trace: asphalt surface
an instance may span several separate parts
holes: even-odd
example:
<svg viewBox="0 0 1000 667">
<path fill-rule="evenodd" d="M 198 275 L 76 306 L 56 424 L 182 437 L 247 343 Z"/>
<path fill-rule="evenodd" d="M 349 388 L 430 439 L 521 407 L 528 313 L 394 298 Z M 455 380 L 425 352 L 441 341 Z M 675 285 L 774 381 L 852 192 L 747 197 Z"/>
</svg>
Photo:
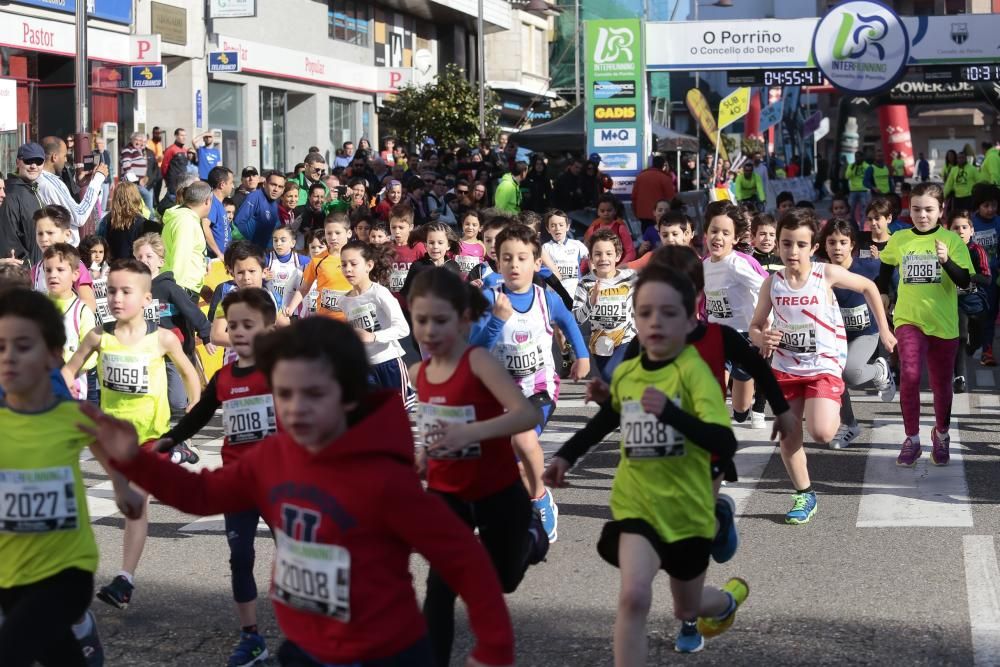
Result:
<svg viewBox="0 0 1000 667">
<path fill-rule="evenodd" d="M 851 449 L 837 451 L 809 444 L 809 464 L 820 507 L 814 519 L 805 526 L 786 526 L 782 519 L 791 506 L 790 486 L 776 448 L 765 440 L 771 432 L 738 426 L 740 483 L 722 489 L 737 500 L 741 546 L 732 562 L 709 567 L 708 583 L 719 585 L 732 575 L 747 579 L 752 593 L 729 632 L 708 642 L 701 654 L 680 656 L 672 650 L 676 629 L 666 575 L 657 577 L 649 626 L 650 664 L 735 665 L 1000 665 L 1000 580 L 994 536 L 1000 523 L 996 452 L 1000 422 L 997 372 L 971 363 L 970 393 L 956 398 L 953 461 L 946 469 L 929 465 L 931 403 L 924 394 L 923 457 L 913 470 L 894 466 L 901 430 L 898 400 L 885 405 L 872 393 L 856 392 L 855 411 L 864 430 Z M 108 665 L 223 665 L 239 633 L 229 585 L 228 553 L 221 520 L 199 520 L 154 502 L 150 507 L 151 527 L 132 603 L 125 612 L 94 602 Z M 619 454 L 607 441 L 571 472 L 572 487 L 555 492 L 560 511 L 559 536 L 544 564 L 531 568 L 517 592 L 507 597 L 517 636 L 517 664 L 552 667 L 612 664 L 612 629 L 618 592 L 618 571 L 601 560 L 594 549 L 602 524 L 609 519 L 608 495 Z M 98 509 L 94 527 L 102 557 L 96 583 L 105 584 L 118 570 L 124 520 L 107 507 L 110 494 L 103 473 L 93 460 L 83 463 L 92 505 Z M 582 405 L 582 385 L 567 384 L 544 441 L 549 455 L 595 411 Z M 266 594 L 273 548 L 265 530 L 258 534 L 256 574 L 261 591 L 259 626 L 274 653 L 281 640 Z M 219 465 L 220 430 L 217 420 L 197 439 L 208 466 Z M 471 642 L 461 610 L 453 664 L 461 664 Z M 416 556 L 411 563 L 418 595 L 422 599 L 425 564 Z"/>
</svg>

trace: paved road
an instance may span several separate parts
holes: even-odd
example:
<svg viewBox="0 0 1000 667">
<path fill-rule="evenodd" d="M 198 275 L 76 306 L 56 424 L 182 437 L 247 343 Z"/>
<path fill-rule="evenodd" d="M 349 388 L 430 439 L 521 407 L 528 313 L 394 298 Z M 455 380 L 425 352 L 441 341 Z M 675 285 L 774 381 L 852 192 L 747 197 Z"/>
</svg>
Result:
<svg viewBox="0 0 1000 667">
<path fill-rule="evenodd" d="M 996 447 L 1000 430 L 1000 402 L 995 371 L 979 370 L 970 380 L 970 393 L 956 398 L 952 464 L 946 468 L 929 467 L 927 452 L 915 469 L 897 468 L 893 462 L 903 435 L 897 403 L 883 404 L 873 395 L 857 397 L 854 408 L 865 430 L 854 447 L 840 452 L 813 445 L 807 452 L 820 507 L 812 523 L 796 528 L 782 523 L 790 505 L 789 485 L 776 449 L 764 440 L 770 432 L 738 427 L 740 483 L 725 488 L 737 501 L 742 545 L 731 563 L 711 566 L 708 581 L 719 584 L 735 574 L 749 580 L 750 598 L 731 631 L 708 643 L 704 653 L 680 658 L 671 650 L 675 629 L 666 577 L 658 578 L 650 622 L 650 664 L 735 665 L 849 664 L 906 665 L 1000 665 L 1000 581 L 995 538 L 1000 523 Z M 154 503 L 150 538 L 139 571 L 133 605 L 124 613 L 94 602 L 109 665 L 222 665 L 235 639 L 235 616 L 230 601 L 228 555 L 220 517 L 197 519 Z M 617 571 L 599 559 L 594 548 L 602 523 L 609 518 L 608 495 L 618 454 L 607 442 L 574 470 L 572 487 L 556 494 L 560 509 L 559 538 L 545 563 L 530 570 L 519 590 L 508 598 L 518 638 L 518 665 L 554 666 L 610 665 L 612 628 L 618 587 Z M 115 512 L 106 481 L 95 462 L 84 463 L 102 558 L 98 580 L 103 584 L 118 570 L 123 521 Z M 550 454 L 594 412 L 582 404 L 580 386 L 568 386 L 544 443 Z M 217 466 L 220 431 L 217 423 L 198 438 L 208 466 Z M 264 531 L 257 542 L 257 581 L 266 586 L 272 549 Z M 261 629 L 274 649 L 280 638 L 267 602 L 261 604 Z M 426 570 L 417 556 L 412 567 L 420 595 Z M 459 639 L 456 652 L 468 648 L 468 635 Z M 929 395 L 924 396 L 924 414 L 931 415 Z M 929 419 L 922 434 L 929 441 Z"/>
</svg>

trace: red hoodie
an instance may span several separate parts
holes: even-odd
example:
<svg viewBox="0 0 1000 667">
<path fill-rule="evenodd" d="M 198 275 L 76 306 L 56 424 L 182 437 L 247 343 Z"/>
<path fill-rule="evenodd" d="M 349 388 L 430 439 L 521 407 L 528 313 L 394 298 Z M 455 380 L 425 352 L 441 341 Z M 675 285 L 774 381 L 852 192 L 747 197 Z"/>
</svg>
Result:
<svg viewBox="0 0 1000 667">
<path fill-rule="evenodd" d="M 467 604 L 471 627 L 478 641 L 472 655 L 483 664 L 510 664 L 514 661 L 512 625 L 497 577 L 487 553 L 461 520 L 440 499 L 425 492 L 413 468 L 413 444 L 409 419 L 396 393 L 385 391 L 368 398 L 364 417 L 322 451 L 313 455 L 282 432 L 266 438 L 232 464 L 196 474 L 142 450 L 130 463 L 114 465 L 158 499 L 186 513 L 206 515 L 258 509 L 278 540 L 270 590 L 278 623 L 287 638 L 320 662 L 341 664 L 375 660 L 395 655 L 418 641 L 428 632 L 412 584 L 408 558 L 413 549 L 423 555 Z"/>
</svg>

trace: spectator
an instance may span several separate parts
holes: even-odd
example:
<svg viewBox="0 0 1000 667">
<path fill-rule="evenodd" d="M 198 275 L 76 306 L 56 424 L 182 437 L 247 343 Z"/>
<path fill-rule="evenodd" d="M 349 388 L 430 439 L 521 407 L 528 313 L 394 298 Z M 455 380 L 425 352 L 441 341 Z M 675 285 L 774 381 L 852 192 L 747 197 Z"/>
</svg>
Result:
<svg viewBox="0 0 1000 667">
<path fill-rule="evenodd" d="M 163 135 L 161 128 L 157 126 L 152 128 L 151 136 L 148 143 L 148 146 L 153 153 L 155 158 L 155 163 L 158 168 L 161 168 L 164 154 Z"/>
<path fill-rule="evenodd" d="M 695 180 L 696 182 L 696 160 L 693 154 L 687 154 L 683 157 L 681 171 L 679 175 L 680 179 L 680 190 L 684 192 L 692 191 L 696 189 Z"/>
<path fill-rule="evenodd" d="M 286 181 L 285 175 L 277 171 L 270 171 L 265 173 L 265 181 L 264 186 L 248 195 L 238 210 L 234 222 L 235 227 L 245 239 L 264 249 L 270 248 L 273 230 L 278 226 L 278 200 L 283 194 Z"/>
<path fill-rule="evenodd" d="M 203 145 L 197 149 L 197 163 L 199 178 L 203 180 L 207 180 L 209 172 L 216 166 L 222 166 L 222 157 L 220 149 L 214 145 L 214 134 L 211 132 L 206 132 L 203 136 Z"/>
<path fill-rule="evenodd" d="M 929 163 L 926 159 L 924 153 L 919 153 L 916 169 L 917 175 L 921 182 L 925 182 L 929 180 L 930 176 L 930 168 Z"/>
<path fill-rule="evenodd" d="M 402 184 L 397 180 L 391 180 L 386 188 L 383 200 L 376 206 L 374 213 L 380 221 L 388 223 L 389 215 L 390 211 L 402 200 L 403 194 Z"/>
<path fill-rule="evenodd" d="M 326 187 L 323 183 L 326 167 L 326 162 L 322 154 L 318 152 L 311 152 L 304 158 L 304 171 L 298 176 L 291 181 L 299 187 L 298 198 L 298 206 L 306 205 L 312 186 L 316 184 L 323 185 L 324 193 L 324 198 L 327 191 Z"/>
<path fill-rule="evenodd" d="M 102 186 L 108 174 L 108 165 L 102 164 L 94 169 L 90 182 L 79 202 L 58 175 L 68 161 L 68 149 L 64 141 L 55 135 L 43 139 L 42 144 L 46 157 L 44 168 L 37 181 L 38 195 L 41 205 L 59 205 L 67 209 L 71 215 L 71 244 L 76 247 L 80 241 L 79 228 L 87 223 L 100 198 Z"/>
<path fill-rule="evenodd" d="M 115 259 L 128 259 L 133 257 L 133 244 L 142 234 L 158 231 L 150 228 L 150 222 L 143 214 L 143 199 L 137 186 L 125 180 L 116 186 L 110 209 L 98 225 L 97 234 L 106 239 L 110 257 L 105 260 L 109 262 Z"/>
<path fill-rule="evenodd" d="M 146 136 L 140 132 L 135 132 L 130 137 L 130 142 L 122 150 L 120 154 L 120 167 L 122 180 L 126 180 L 131 174 L 147 209 L 151 212 L 155 210 L 153 192 L 148 186 L 150 180 L 149 175 L 151 170 L 149 168 L 148 153 L 146 149 Z"/>
<path fill-rule="evenodd" d="M 238 211 L 244 200 L 252 193 L 257 190 L 260 178 L 258 170 L 254 166 L 244 167 L 241 173 L 241 182 L 239 188 L 233 193 L 232 198 Z"/>
<path fill-rule="evenodd" d="M 380 154 L 383 161 L 390 166 L 394 165 L 395 161 L 395 139 L 392 137 L 388 137 L 383 140 L 383 145 L 384 147 Z"/>
<path fill-rule="evenodd" d="M 527 175 L 528 165 L 522 161 L 517 161 L 512 170 L 502 176 L 497 186 L 494 198 L 495 202 L 494 206 L 497 210 L 517 215 L 521 210 L 521 194 L 520 185 Z"/>
<path fill-rule="evenodd" d="M 163 155 L 161 163 L 161 171 L 164 179 L 168 181 L 168 188 L 169 184 L 168 172 L 171 163 L 174 157 L 179 154 L 186 155 L 185 146 L 187 137 L 186 132 L 183 128 L 176 128 L 174 134 L 174 143 L 165 149 Z"/>
<path fill-rule="evenodd" d="M 187 173 L 192 174 L 202 180 L 199 174 L 198 157 L 197 151 L 193 147 L 188 149 L 186 153 L 187 161 L 185 167 Z"/>
<path fill-rule="evenodd" d="M 556 180 L 553 196 L 553 203 L 556 208 L 566 211 L 574 211 L 582 209 L 586 206 L 582 185 L 583 159 L 573 159 L 567 165 L 564 171 Z"/>
<path fill-rule="evenodd" d="M 107 210 L 108 204 L 108 198 L 110 189 L 109 185 L 114 179 L 113 167 L 110 154 L 107 149 L 105 140 L 100 134 L 94 133 L 94 149 L 95 155 L 99 157 L 101 163 L 108 165 L 108 175 L 101 187 L 101 199 L 100 197 L 101 210 Z"/>
<path fill-rule="evenodd" d="M 652 157 L 651 165 L 636 176 L 632 191 L 633 209 L 642 226 L 643 233 L 655 224 L 654 214 L 653 212 L 657 201 L 662 200 L 672 201 L 676 195 L 676 187 L 670 176 L 664 171 L 665 159 L 662 155 L 656 155 Z"/>
<path fill-rule="evenodd" d="M 318 230 L 322 231 L 326 214 L 323 209 L 327 193 L 327 187 L 321 182 L 312 184 L 309 188 L 307 200 L 305 204 L 298 206 L 295 210 L 295 221 L 293 225 L 297 232 L 297 239 L 304 239 L 311 230 Z"/>
<path fill-rule="evenodd" d="M 547 166 L 543 155 L 536 154 L 531 159 L 529 171 L 521 185 L 522 195 L 522 205 L 524 209 L 533 211 L 543 215 L 551 206 L 552 190 L 552 182 L 547 173 Z"/>
<path fill-rule="evenodd" d="M 345 168 L 351 165 L 354 159 L 355 148 L 353 142 L 347 141 L 343 143 L 342 152 L 334 159 L 333 168 Z"/>
<path fill-rule="evenodd" d="M 9 177 L 5 183 L 5 198 L 0 209 L 0 259 L 14 258 L 29 264 L 36 264 L 42 260 L 42 253 L 37 244 L 33 214 L 43 206 L 39 198 L 37 181 L 42 173 L 46 157 L 44 149 L 38 143 L 28 143 L 19 147 L 16 157 L 17 174 Z"/>
<path fill-rule="evenodd" d="M 80 189 L 77 180 L 76 165 L 73 160 L 65 160 L 56 173 L 74 199 L 78 198 Z M 64 142 L 67 149 L 67 154 L 73 154 L 75 146 L 75 135 L 71 133 L 66 135 Z M 42 143 L 44 149 L 45 141 L 43 138 Z M 58 139 L 58 137 L 52 137 L 52 139 Z"/>
<path fill-rule="evenodd" d="M 222 259 L 231 241 L 231 225 L 226 213 L 224 205 L 225 200 L 232 194 L 234 187 L 234 173 L 226 167 L 221 165 L 215 167 L 209 172 L 207 181 L 212 191 L 213 197 L 207 218 L 202 221 L 209 257 Z"/>
<path fill-rule="evenodd" d="M 584 206 L 588 208 L 597 206 L 599 196 L 603 193 L 603 188 L 601 176 L 599 172 L 599 167 L 600 157 L 596 153 L 591 155 L 587 162 L 584 165 L 583 173 L 581 178 L 580 185 L 583 195 Z"/>
<path fill-rule="evenodd" d="M 201 220 L 209 215 L 213 197 L 211 187 L 203 181 L 196 181 L 178 190 L 177 194 L 180 204 L 166 211 L 164 216 L 163 241 L 165 248 L 165 260 L 163 271 L 173 271 L 175 282 L 185 289 L 192 300 L 199 298 L 200 292 L 206 272 L 204 258 L 206 246 Z"/>
</svg>

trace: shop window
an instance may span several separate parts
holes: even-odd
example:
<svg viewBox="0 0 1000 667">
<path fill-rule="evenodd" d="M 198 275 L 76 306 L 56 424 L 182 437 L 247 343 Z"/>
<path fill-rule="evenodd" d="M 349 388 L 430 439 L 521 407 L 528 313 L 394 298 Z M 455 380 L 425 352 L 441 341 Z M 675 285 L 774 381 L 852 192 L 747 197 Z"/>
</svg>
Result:
<svg viewBox="0 0 1000 667">
<path fill-rule="evenodd" d="M 261 116 L 260 139 L 261 165 L 264 170 L 275 169 L 279 171 L 285 171 L 285 127 L 287 107 L 287 95 L 285 91 L 265 88 L 260 88 L 260 112 Z"/>
<path fill-rule="evenodd" d="M 372 18 L 370 4 L 361 0 L 328 0 L 328 33 L 330 38 L 368 48 L 370 41 L 370 31 L 369 22 Z"/>
<path fill-rule="evenodd" d="M 357 142 L 358 138 L 354 123 L 355 119 L 355 102 L 336 98 L 330 98 L 330 143 L 337 149 L 341 148 L 344 142 Z"/>
</svg>

